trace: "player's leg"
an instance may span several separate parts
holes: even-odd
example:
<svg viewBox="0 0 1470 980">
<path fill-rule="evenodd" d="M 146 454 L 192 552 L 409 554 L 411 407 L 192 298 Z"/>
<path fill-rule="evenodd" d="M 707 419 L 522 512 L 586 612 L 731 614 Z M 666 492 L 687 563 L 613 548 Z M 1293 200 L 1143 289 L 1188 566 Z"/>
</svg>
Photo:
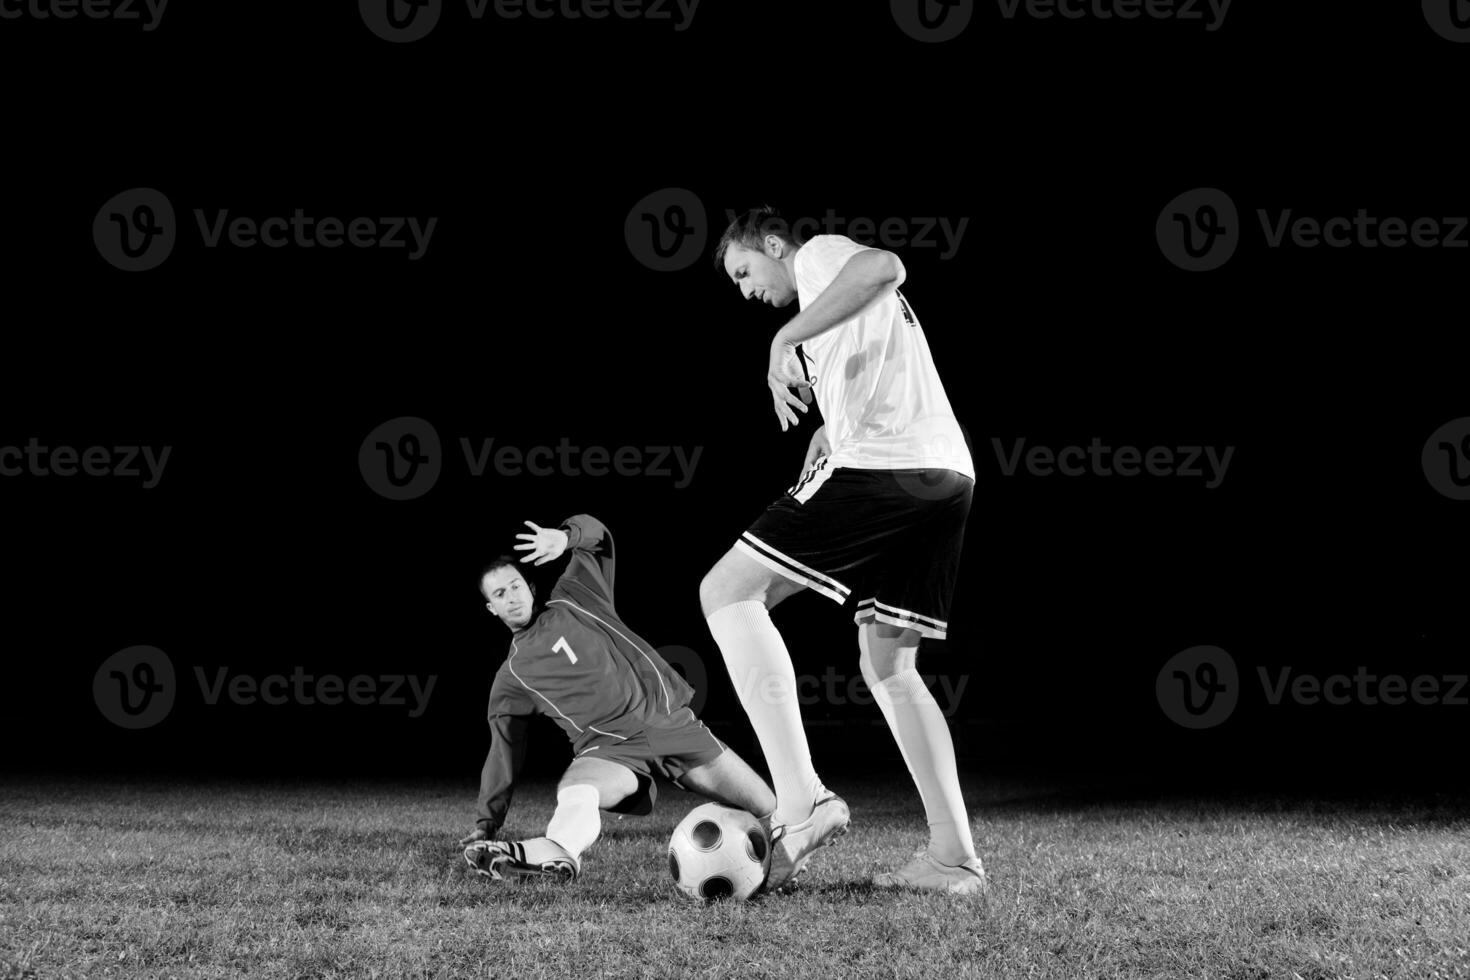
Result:
<svg viewBox="0 0 1470 980">
<path fill-rule="evenodd" d="M 933 482 L 924 482 L 925 493 L 916 496 L 915 520 L 902 543 L 885 560 L 883 574 L 875 591 L 858 602 L 860 668 L 898 744 L 922 799 L 931 834 L 928 848 L 900 871 L 875 878 L 877 885 L 900 885 L 954 892 L 983 893 L 987 884 L 975 850 L 960 786 L 952 738 L 943 713 L 916 669 L 920 637 L 946 638 L 948 611 L 958 568 L 963 531 L 973 485 L 968 478 L 950 471 L 935 471 Z"/>
<path fill-rule="evenodd" d="M 583 756 L 572 761 L 559 783 L 556 809 L 546 831 L 546 839 L 557 845 L 574 860 L 579 860 L 581 855 L 599 836 L 601 823 L 600 810 L 614 808 L 638 790 L 638 776 L 625 766 L 607 760 Z"/>
<path fill-rule="evenodd" d="M 946 719 L 917 670 L 916 663 L 920 634 L 915 630 L 876 621 L 859 627 L 860 669 L 895 738 L 923 802 L 930 831 L 929 851 L 942 865 L 957 866 L 976 857 L 967 811 L 962 797 L 952 739 Z"/>
<path fill-rule="evenodd" d="M 804 821 L 825 790 L 814 769 L 801 717 L 794 667 L 783 639 L 771 621 L 768 610 L 806 586 L 771 569 L 736 547 L 726 553 L 700 583 L 700 600 L 712 634 L 719 647 L 736 692 L 758 739 L 775 787 L 777 823 Z"/>
<path fill-rule="evenodd" d="M 687 770 L 679 779 L 680 786 L 724 805 L 744 810 L 760 818 L 769 833 L 769 824 L 776 807 L 776 796 L 768 785 L 734 750 L 727 748 L 719 756 L 709 762 Z"/>
<path fill-rule="evenodd" d="M 480 872 L 498 880 L 507 877 L 549 877 L 565 881 L 572 881 L 581 873 L 580 856 L 599 837 L 601 822 L 600 809 L 613 809 L 639 790 L 639 777 L 634 771 L 620 764 L 603 759 L 580 757 L 569 766 L 558 785 L 557 806 L 544 836 L 515 842 L 501 841 L 479 842 L 465 850 L 466 860 Z"/>
</svg>

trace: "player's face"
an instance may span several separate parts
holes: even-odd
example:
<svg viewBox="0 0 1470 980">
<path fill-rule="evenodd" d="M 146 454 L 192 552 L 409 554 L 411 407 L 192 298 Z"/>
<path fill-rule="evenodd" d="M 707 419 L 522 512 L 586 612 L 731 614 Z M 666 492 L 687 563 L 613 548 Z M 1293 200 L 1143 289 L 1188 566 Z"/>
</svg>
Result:
<svg viewBox="0 0 1470 980">
<path fill-rule="evenodd" d="M 534 599 L 530 585 L 517 569 L 507 566 L 492 570 L 483 577 L 481 585 L 487 600 L 487 608 L 513 630 L 524 628 L 530 621 L 533 615 Z"/>
<path fill-rule="evenodd" d="M 768 236 L 761 251 L 752 250 L 733 243 L 726 252 L 724 262 L 726 272 L 740 289 L 744 298 L 756 300 L 779 308 L 790 304 L 797 296 L 795 285 L 786 263 L 781 260 L 792 248 L 776 236 Z"/>
</svg>

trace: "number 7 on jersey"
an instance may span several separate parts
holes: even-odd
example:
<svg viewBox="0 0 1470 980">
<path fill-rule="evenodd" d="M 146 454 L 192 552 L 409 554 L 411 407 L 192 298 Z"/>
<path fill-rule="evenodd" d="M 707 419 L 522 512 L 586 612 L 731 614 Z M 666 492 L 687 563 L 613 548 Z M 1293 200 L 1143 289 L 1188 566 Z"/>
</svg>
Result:
<svg viewBox="0 0 1470 980">
<path fill-rule="evenodd" d="M 559 638 L 553 647 L 553 651 L 565 653 L 572 664 L 576 664 L 578 659 L 575 653 L 563 636 Z"/>
</svg>

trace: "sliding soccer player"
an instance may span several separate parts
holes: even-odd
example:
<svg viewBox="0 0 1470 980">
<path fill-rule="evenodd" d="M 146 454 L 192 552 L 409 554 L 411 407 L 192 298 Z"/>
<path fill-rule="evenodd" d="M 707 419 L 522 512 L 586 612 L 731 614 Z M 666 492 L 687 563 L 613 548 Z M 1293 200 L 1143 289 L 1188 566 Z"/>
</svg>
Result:
<svg viewBox="0 0 1470 980">
<path fill-rule="evenodd" d="M 767 889 L 779 888 L 804 869 L 808 856 L 848 828 L 847 803 L 825 789 L 813 766 L 800 713 L 791 658 L 768 612 L 786 597 L 808 588 L 842 605 L 854 599 L 861 670 L 900 748 L 924 805 L 930 832 L 929 844 L 902 868 L 874 877 L 877 886 L 984 895 L 989 887 L 974 846 L 960 786 L 951 736 L 942 712 L 916 670 L 920 638 L 944 639 L 974 478 L 972 462 L 917 318 L 900 291 L 906 272 L 898 256 L 829 234 L 799 244 L 780 215 L 767 207 L 732 221 L 717 247 L 716 262 L 746 297 L 779 308 L 798 300 L 801 312 L 778 331 L 771 344 L 767 381 L 782 430 L 797 424 L 813 393 L 825 424 L 812 435 L 802 479 L 768 508 L 708 573 L 699 587 L 703 610 L 761 745 L 775 786 L 780 837 L 773 845 Z"/>
<path fill-rule="evenodd" d="M 693 690 L 648 644 L 622 623 L 613 605 L 614 558 L 612 537 L 603 524 L 590 516 L 578 514 L 554 529 L 531 524 L 514 549 L 530 552 L 519 560 L 504 555 L 485 570 L 480 581 L 487 608 L 512 631 L 510 651 L 492 683 L 488 716 L 492 742 L 482 771 L 476 831 L 460 841 L 468 864 L 489 877 L 542 876 L 571 882 L 581 873 L 581 854 L 600 836 L 600 810 L 640 815 L 651 812 L 657 791 L 651 775 L 656 770 L 685 789 L 754 814 L 770 836 L 775 797 L 768 785 L 698 720 L 689 706 Z M 526 730 L 532 714 L 549 715 L 570 737 L 575 757 L 559 783 L 556 809 L 543 837 L 513 842 L 494 840 L 507 812 L 526 748 Z M 517 564 L 551 562 L 569 550 L 569 563 L 543 606 Z"/>
</svg>

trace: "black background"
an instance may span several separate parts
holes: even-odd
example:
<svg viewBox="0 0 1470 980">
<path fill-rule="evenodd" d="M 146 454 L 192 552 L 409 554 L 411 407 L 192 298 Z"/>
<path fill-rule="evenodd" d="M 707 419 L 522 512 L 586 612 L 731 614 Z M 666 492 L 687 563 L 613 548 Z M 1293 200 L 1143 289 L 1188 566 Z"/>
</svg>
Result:
<svg viewBox="0 0 1470 980">
<path fill-rule="evenodd" d="M 704 0 L 686 32 L 665 21 L 471 20 L 452 2 L 429 38 L 393 45 L 368 32 L 355 6 L 171 5 L 155 32 L 115 21 L 0 20 L 6 97 L 4 444 L 172 446 L 162 482 L 23 476 L 0 479 L 8 768 L 37 770 L 328 775 L 475 774 L 485 747 L 484 699 L 507 635 L 480 605 L 476 573 L 528 521 L 593 512 L 619 537 L 619 612 L 650 643 L 691 647 L 708 662 L 707 720 L 739 750 L 758 755 L 697 606 L 699 578 L 798 472 L 812 422 L 782 435 L 763 382 L 768 337 L 793 310 L 747 309 L 705 256 L 679 272 L 652 272 L 629 250 L 623 227 L 635 203 L 664 188 L 688 188 L 706 207 L 711 244 L 729 210 L 770 202 L 794 215 L 969 219 L 957 252 L 901 246 L 912 300 L 974 451 L 978 480 L 949 642 L 924 646 L 920 671 L 966 682 L 953 723 L 964 766 L 977 771 L 1368 786 L 1462 784 L 1467 706 L 1267 706 L 1255 670 L 1464 675 L 1467 504 L 1434 491 L 1419 462 L 1430 432 L 1470 412 L 1462 347 L 1466 250 L 1267 248 L 1255 212 L 1415 217 L 1469 214 L 1456 98 L 1470 51 L 1435 34 L 1420 9 L 1236 2 L 1217 32 L 1198 22 L 1008 19 L 983 2 L 959 39 L 926 45 L 899 30 L 886 4 Z M 411 263 L 402 251 L 203 248 L 191 210 L 264 217 L 300 208 L 315 216 L 439 218 L 427 256 Z M 1083 446 L 1096 436 L 1111 445 L 1236 447 L 1226 480 L 1002 476 L 991 440 Z M 653 477 L 469 477 L 459 438 L 520 445 L 703 447 L 690 487 Z M 385 706 L 204 704 L 192 670 L 288 674 L 300 664 L 309 674 L 436 676 L 426 713 Z M 1223 269 L 1191 275 L 1163 258 L 1153 227 L 1167 201 L 1194 187 L 1220 187 L 1239 206 L 1245 240 Z M 1159 710 L 1154 679 L 1169 656 L 1201 643 L 1229 651 L 1246 681 L 1239 709 L 1220 727 L 1187 732 Z M 159 269 L 129 275 L 102 260 L 90 232 L 102 202 L 134 186 L 161 189 L 180 215 L 180 243 Z M 138 643 L 165 650 L 180 675 L 178 702 L 165 721 L 141 732 L 113 727 L 92 700 L 92 677 L 109 654 Z M 424 497 L 390 502 L 367 487 L 356 460 L 366 434 L 400 415 L 427 419 L 444 440 L 445 474 Z M 806 708 L 818 769 L 901 775 L 901 764 L 873 706 L 822 703 Z M 850 615 L 808 594 L 774 613 L 802 674 L 858 673 Z M 545 723 L 532 767 L 550 773 L 568 758 L 562 735 Z"/>
</svg>

